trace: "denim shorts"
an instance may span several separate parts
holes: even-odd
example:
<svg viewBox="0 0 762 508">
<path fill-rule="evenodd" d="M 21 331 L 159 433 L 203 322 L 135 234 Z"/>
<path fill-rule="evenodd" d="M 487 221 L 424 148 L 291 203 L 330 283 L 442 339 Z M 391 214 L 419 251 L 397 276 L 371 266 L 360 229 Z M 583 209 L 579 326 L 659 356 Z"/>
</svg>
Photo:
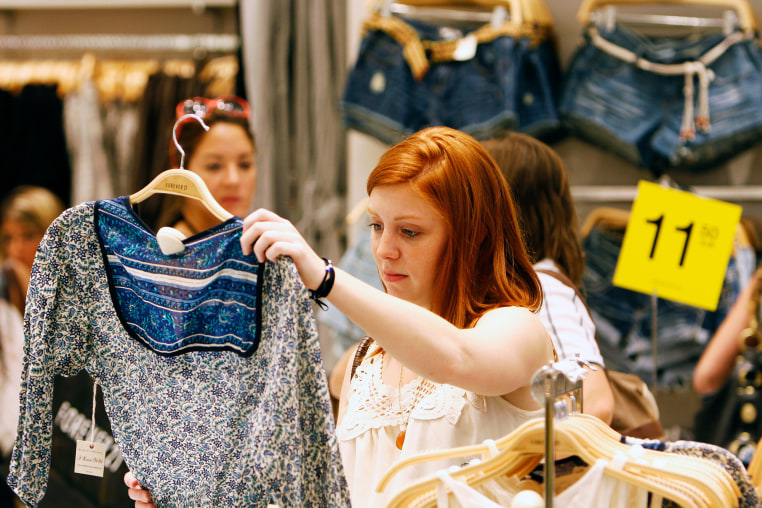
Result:
<svg viewBox="0 0 762 508">
<path fill-rule="evenodd" d="M 363 37 L 355 64 L 349 73 L 341 103 L 346 127 L 374 136 L 385 143 L 392 144 L 425 127 L 436 125 L 448 126 L 470 134 L 478 139 L 486 139 L 503 131 L 521 129 L 530 132 L 543 132 L 560 127 L 555 100 L 559 93 L 558 63 L 552 44 L 537 43 L 537 38 L 502 35 L 477 45 L 473 57 L 461 60 L 427 61 L 425 73 L 416 77 L 405 54 L 405 46 L 387 30 L 368 29 Z M 460 39 L 474 32 L 395 17 L 398 22 L 413 30 L 418 41 L 429 42 L 447 41 L 454 36 Z M 557 66 L 549 71 L 544 68 L 553 65 Z"/>
<path fill-rule="evenodd" d="M 563 122 L 571 132 L 656 173 L 675 167 L 691 170 L 703 170 L 721 163 L 762 139 L 762 55 L 754 40 L 747 37 L 730 45 L 705 67 L 708 71 L 708 129 L 695 128 L 694 137 L 681 135 L 685 118 L 700 110 L 701 95 L 698 77 L 690 77 L 696 92 L 686 107 L 686 74 L 669 75 L 649 70 L 611 54 L 595 45 L 589 29 L 584 44 L 579 47 L 571 59 L 559 101 L 559 111 Z M 695 62 L 725 39 L 725 34 L 709 34 L 698 38 L 648 37 L 622 27 L 616 27 L 612 32 L 601 29 L 600 38 L 648 62 L 660 66 Z"/>
<path fill-rule="evenodd" d="M 543 39 L 536 45 L 531 38 L 523 37 L 518 42 L 517 60 L 518 64 L 516 79 L 517 84 L 516 101 L 516 108 L 518 116 L 518 131 L 541 139 L 545 137 L 556 133 L 560 129 L 561 123 L 557 107 L 561 90 L 562 74 L 557 51 L 554 42 L 550 39 Z"/>
</svg>

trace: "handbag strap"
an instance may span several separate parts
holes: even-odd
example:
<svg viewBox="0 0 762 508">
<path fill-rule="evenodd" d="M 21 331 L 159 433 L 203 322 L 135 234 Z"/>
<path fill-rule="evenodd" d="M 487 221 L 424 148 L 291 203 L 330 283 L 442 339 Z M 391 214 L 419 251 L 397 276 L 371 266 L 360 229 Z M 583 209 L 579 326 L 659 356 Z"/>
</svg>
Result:
<svg viewBox="0 0 762 508">
<path fill-rule="evenodd" d="M 555 278 L 560 281 L 565 285 L 569 287 L 574 290 L 577 296 L 583 304 L 590 315 L 592 320 L 592 314 L 590 309 L 583 295 L 570 279 L 564 274 L 560 272 L 554 270 L 540 269 L 536 269 L 535 272 L 546 274 Z M 597 332 L 596 334 L 596 341 L 597 339 Z"/>
<path fill-rule="evenodd" d="M 555 278 L 567 286 L 574 290 L 581 303 L 585 306 L 589 316 L 594 322 L 591 310 L 588 305 L 585 298 L 574 283 L 564 274 L 554 270 L 540 269 L 536 269 L 535 272 L 546 274 Z M 597 345 L 600 347 L 597 331 L 596 329 L 594 337 Z"/>
<path fill-rule="evenodd" d="M 360 343 L 355 353 L 352 366 L 350 380 L 353 379 L 356 370 L 362 362 L 366 354 L 369 347 L 373 341 L 373 340 L 370 336 L 366 336 Z"/>
</svg>

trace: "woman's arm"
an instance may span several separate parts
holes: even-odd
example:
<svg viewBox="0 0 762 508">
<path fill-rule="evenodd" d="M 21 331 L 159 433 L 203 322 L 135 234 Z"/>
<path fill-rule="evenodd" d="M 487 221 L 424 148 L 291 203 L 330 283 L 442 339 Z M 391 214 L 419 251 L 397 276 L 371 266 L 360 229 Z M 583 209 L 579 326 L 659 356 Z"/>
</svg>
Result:
<svg viewBox="0 0 762 508">
<path fill-rule="evenodd" d="M 434 382 L 450 384 L 484 395 L 504 395 L 527 385 L 533 374 L 543 365 L 552 359 L 552 345 L 542 324 L 529 309 L 512 307 L 495 309 L 486 313 L 472 329 L 459 329 L 437 315 L 419 306 L 384 293 L 339 269 L 335 269 L 336 273 L 334 286 L 327 299 L 393 356 L 410 369 Z M 281 255 L 291 257 L 306 287 L 314 290 L 322 282 L 325 271 L 325 263 L 310 247 L 290 222 L 269 211 L 260 208 L 245 219 L 241 241 L 244 254 L 254 253 L 258 260 L 275 260 Z"/>
<path fill-rule="evenodd" d="M 693 381 L 694 389 L 700 394 L 708 394 L 713 393 L 720 389 L 726 381 L 732 370 L 737 356 L 740 350 L 739 338 L 742 331 L 749 326 L 750 308 L 751 298 L 759 286 L 759 276 L 755 273 L 751 280 L 737 297 L 729 312 L 715 332 L 701 356 L 693 372 Z"/>
</svg>

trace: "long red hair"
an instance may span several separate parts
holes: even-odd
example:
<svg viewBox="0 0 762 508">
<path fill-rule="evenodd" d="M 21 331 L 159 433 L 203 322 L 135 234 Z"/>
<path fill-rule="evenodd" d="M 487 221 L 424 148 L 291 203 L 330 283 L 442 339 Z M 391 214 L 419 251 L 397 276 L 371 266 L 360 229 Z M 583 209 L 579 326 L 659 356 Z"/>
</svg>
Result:
<svg viewBox="0 0 762 508">
<path fill-rule="evenodd" d="M 441 275 L 434 286 L 432 310 L 460 328 L 472 327 L 476 320 L 487 311 L 501 306 L 520 306 L 535 310 L 542 304 L 542 294 L 539 283 L 523 244 L 511 195 L 505 179 L 492 158 L 478 141 L 465 133 L 446 127 L 430 127 L 417 132 L 388 150 L 368 177 L 367 186 L 368 195 L 376 186 L 406 183 L 438 211 L 449 226 L 448 240 L 441 262 Z"/>
</svg>

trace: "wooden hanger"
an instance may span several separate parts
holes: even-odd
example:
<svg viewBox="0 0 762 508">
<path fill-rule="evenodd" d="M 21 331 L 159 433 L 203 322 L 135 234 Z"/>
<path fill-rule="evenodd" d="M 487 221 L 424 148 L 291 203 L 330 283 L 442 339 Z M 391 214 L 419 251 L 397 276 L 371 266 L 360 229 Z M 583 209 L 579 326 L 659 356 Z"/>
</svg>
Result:
<svg viewBox="0 0 762 508">
<path fill-rule="evenodd" d="M 547 5 L 544 0 L 519 0 L 521 5 L 522 19 L 525 23 L 541 26 L 550 27 L 554 26 L 554 21 L 551 13 Z"/>
<path fill-rule="evenodd" d="M 176 122 L 173 129 L 173 140 L 178 150 L 181 154 L 181 160 L 179 169 L 170 169 L 162 172 L 143 188 L 129 196 L 129 202 L 134 205 L 158 193 L 194 198 L 202 202 L 215 217 L 221 221 L 229 220 L 233 215 L 222 207 L 214 198 L 201 177 L 194 172 L 183 168 L 185 153 L 177 140 L 176 133 L 177 127 L 188 118 L 192 118 L 200 122 L 205 130 L 210 130 L 200 117 L 194 114 L 181 116 Z"/>
<path fill-rule="evenodd" d="M 216 218 L 223 222 L 234 216 L 222 207 L 213 197 L 200 176 L 192 171 L 184 169 L 170 169 L 160 173 L 150 183 L 140 190 L 130 195 L 129 200 L 131 204 L 138 204 L 154 194 L 168 194 L 196 199 L 202 202 Z"/>
<path fill-rule="evenodd" d="M 630 210 L 628 210 L 612 207 L 602 206 L 596 208 L 589 212 L 582 224 L 580 229 L 580 233 L 583 238 L 587 237 L 594 227 L 599 226 L 610 231 L 618 231 L 622 232 L 625 230 L 630 217 Z"/>
<path fill-rule="evenodd" d="M 731 476 L 717 465 L 708 460 L 638 448 L 639 454 L 624 462 L 622 468 L 609 463 L 606 474 L 666 497 L 685 507 L 738 506 L 739 488 Z M 506 476 L 523 476 L 529 457 L 543 458 L 545 436 L 544 420 L 539 418 L 526 423 L 508 435 L 496 441 L 499 454 L 480 463 L 467 466 L 449 474 L 454 478 L 474 486 Z M 556 423 L 554 433 L 555 447 L 558 452 L 577 455 L 590 465 L 600 458 L 610 462 L 616 457 L 629 457 L 635 448 L 619 441 L 619 434 L 595 417 L 583 414 L 574 414 Z M 428 478 L 407 487 L 392 499 L 389 508 L 400 508 L 406 506 L 433 506 L 438 479 Z M 421 462 L 432 456 L 437 459 L 485 453 L 486 445 L 475 445 L 471 447 L 464 447 L 447 451 L 431 452 L 409 458 L 394 465 L 383 478 L 377 489 L 381 491 L 392 476 L 408 465 Z"/>
<path fill-rule="evenodd" d="M 755 12 L 750 3 L 746 0 L 665 0 L 659 1 L 637 0 L 584 0 L 577 13 L 578 20 L 584 25 L 590 24 L 590 14 L 597 8 L 607 5 L 628 5 L 651 4 L 655 3 L 688 6 L 714 6 L 722 8 L 733 9 L 736 13 L 738 17 L 740 27 L 745 31 L 753 31 L 757 29 L 758 24 Z"/>
</svg>

